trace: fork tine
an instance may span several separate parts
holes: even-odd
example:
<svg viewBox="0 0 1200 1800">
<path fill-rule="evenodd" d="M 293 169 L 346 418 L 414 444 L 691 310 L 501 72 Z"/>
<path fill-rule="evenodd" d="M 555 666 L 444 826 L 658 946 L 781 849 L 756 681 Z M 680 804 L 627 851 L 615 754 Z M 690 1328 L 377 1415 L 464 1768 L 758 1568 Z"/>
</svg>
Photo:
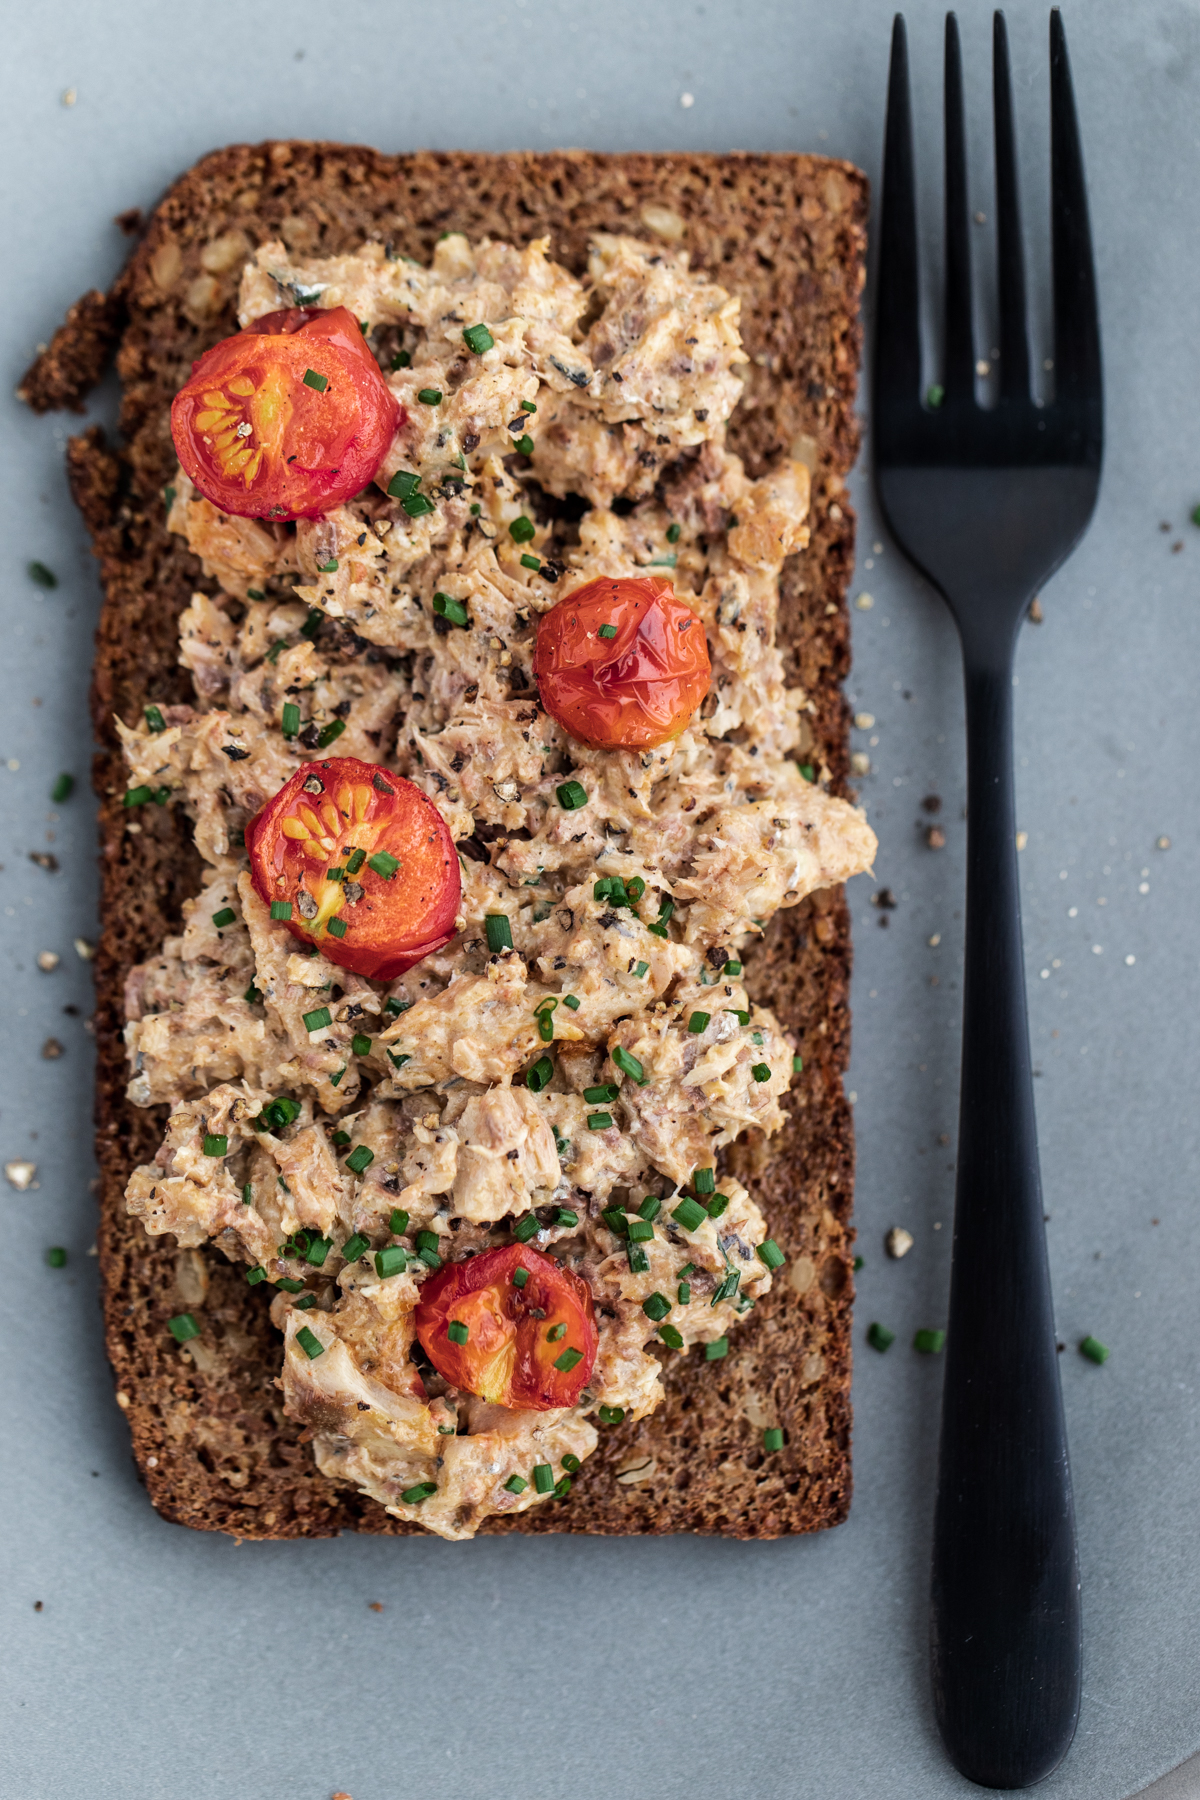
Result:
<svg viewBox="0 0 1200 1800">
<path fill-rule="evenodd" d="M 1052 227 L 1056 402 L 1099 404 L 1101 389 L 1101 361 L 1096 287 L 1083 161 L 1064 29 L 1058 8 L 1053 9 L 1050 23 L 1051 79 Z"/>
<path fill-rule="evenodd" d="M 945 217 L 946 241 L 944 383 L 948 401 L 971 404 L 974 397 L 974 360 L 971 303 L 971 281 L 964 110 L 960 43 L 956 16 L 951 11 L 945 18 Z"/>
<path fill-rule="evenodd" d="M 1000 398 L 1004 400 L 1029 400 L 1029 356 L 1023 252 L 1007 33 L 1004 13 L 998 10 L 994 15 L 993 42 L 993 70 L 1000 331 Z"/>
<path fill-rule="evenodd" d="M 892 422 L 903 423 L 919 406 L 921 367 L 915 185 L 906 31 L 903 15 L 896 14 L 893 27 L 885 137 L 876 318 L 874 379 L 877 429 L 888 430 Z"/>
</svg>

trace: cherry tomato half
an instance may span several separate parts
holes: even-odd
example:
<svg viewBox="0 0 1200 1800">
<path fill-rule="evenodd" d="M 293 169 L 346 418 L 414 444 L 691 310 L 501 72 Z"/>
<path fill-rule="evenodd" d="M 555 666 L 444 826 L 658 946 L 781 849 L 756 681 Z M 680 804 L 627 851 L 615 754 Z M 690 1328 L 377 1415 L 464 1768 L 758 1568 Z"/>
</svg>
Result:
<svg viewBox="0 0 1200 1800">
<path fill-rule="evenodd" d="M 710 687 L 711 669 L 703 625 L 694 611 L 675 597 L 670 581 L 655 577 L 592 580 L 559 602 L 539 620 L 534 669 L 543 706 L 574 739 L 599 748 L 651 748 L 676 736 L 685 728 Z"/>
<path fill-rule="evenodd" d="M 374 765 L 352 758 L 335 758 L 304 764 L 245 827 L 253 884 L 263 900 L 278 907 L 295 937 L 318 946 L 333 963 L 365 976 L 390 980 L 444 945 L 452 938 L 462 889 L 457 852 L 441 812 L 415 785 Z"/>
<path fill-rule="evenodd" d="M 372 479 L 401 420 L 401 409 L 387 386 L 352 313 L 341 307 L 332 309 L 292 308 L 266 315 L 235 336 L 222 340 L 194 363 L 192 376 L 176 396 L 171 411 L 172 434 L 180 463 L 200 493 L 225 513 L 286 520 L 325 513 L 360 491 Z"/>
<path fill-rule="evenodd" d="M 415 1316 L 416 1336 L 437 1370 L 456 1387 L 512 1409 L 546 1410 L 574 1405 L 593 1371 L 598 1341 L 590 1289 L 582 1279 L 539 1252 L 519 1243 L 447 1265 L 422 1284 Z M 526 1272 L 521 1286 L 513 1279 L 520 1269 Z"/>
</svg>

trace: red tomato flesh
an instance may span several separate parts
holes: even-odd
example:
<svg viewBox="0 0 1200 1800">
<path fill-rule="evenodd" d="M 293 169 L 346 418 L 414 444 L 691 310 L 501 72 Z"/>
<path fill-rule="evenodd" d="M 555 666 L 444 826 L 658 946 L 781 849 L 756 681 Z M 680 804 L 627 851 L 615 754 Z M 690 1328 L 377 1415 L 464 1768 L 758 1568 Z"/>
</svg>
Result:
<svg viewBox="0 0 1200 1800">
<path fill-rule="evenodd" d="M 598 1343 L 591 1293 L 585 1281 L 544 1254 L 519 1243 L 447 1265 L 422 1284 L 414 1319 L 417 1339 L 439 1373 L 458 1388 L 512 1409 L 550 1410 L 574 1405 L 593 1371 Z M 462 1344 L 449 1336 L 449 1326 L 466 1327 L 467 1339 Z M 520 1287 L 512 1279 L 520 1268 L 528 1278 Z M 560 1360 L 572 1365 L 564 1370 L 555 1366 Z"/>
<path fill-rule="evenodd" d="M 245 838 L 254 886 L 265 902 L 290 904 L 287 926 L 300 941 L 316 944 L 330 961 L 365 976 L 391 980 L 452 939 L 461 893 L 459 863 L 453 839 L 437 806 L 413 784 L 374 765 L 346 757 L 305 763 L 246 826 Z"/>
<path fill-rule="evenodd" d="M 543 706 L 575 740 L 600 748 L 652 748 L 676 736 L 686 727 L 710 686 L 711 669 L 703 624 L 691 608 L 675 597 L 671 582 L 659 577 L 594 579 L 560 601 L 539 620 L 534 667 Z"/>
<path fill-rule="evenodd" d="M 401 421 L 401 409 L 387 386 L 353 315 L 345 307 L 328 309 L 292 308 L 261 317 L 244 331 L 217 344 L 194 363 L 192 375 L 172 403 L 171 430 L 180 463 L 198 490 L 224 513 L 284 520 L 322 515 L 357 493 L 371 481 Z"/>
</svg>

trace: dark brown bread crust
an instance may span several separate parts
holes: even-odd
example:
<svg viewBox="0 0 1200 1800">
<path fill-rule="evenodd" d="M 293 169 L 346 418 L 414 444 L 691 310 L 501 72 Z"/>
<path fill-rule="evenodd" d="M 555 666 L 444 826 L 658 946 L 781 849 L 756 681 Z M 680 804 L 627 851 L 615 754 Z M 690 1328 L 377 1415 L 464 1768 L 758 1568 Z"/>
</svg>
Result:
<svg viewBox="0 0 1200 1800">
<path fill-rule="evenodd" d="M 841 487 L 857 448 L 855 396 L 867 199 L 865 178 L 849 165 L 804 156 L 386 155 L 333 144 L 274 143 L 213 153 L 168 192 L 110 297 L 87 296 L 22 384 L 34 408 L 78 403 L 119 330 L 123 445 L 114 453 L 94 428 L 70 443 L 71 485 L 91 530 L 105 589 L 93 689 L 102 836 L 102 938 L 97 956 L 98 1146 L 103 1179 L 101 1240 L 108 1346 L 139 1467 L 156 1508 L 174 1522 L 256 1538 L 406 1530 L 372 1501 L 334 1488 L 317 1473 L 299 1427 L 284 1417 L 276 1380 L 280 1344 L 259 1294 L 216 1252 L 177 1251 L 125 1217 L 122 1194 L 131 1166 L 153 1156 L 165 1113 L 127 1104 L 122 995 L 125 972 L 178 926 L 181 902 L 199 886 L 199 864 L 181 813 L 143 809 L 140 835 L 129 836 L 112 714 L 134 719 L 147 698 L 189 699 L 189 676 L 177 666 L 176 617 L 201 579 L 197 562 L 165 528 L 161 489 L 175 467 L 167 420 L 169 399 L 202 349 L 232 329 L 236 269 L 204 268 L 202 249 L 238 230 L 253 244 L 281 234 L 294 249 L 329 254 L 378 236 L 423 259 L 446 229 L 523 241 L 549 234 L 555 256 L 580 269 L 591 230 L 646 231 L 642 205 L 668 206 L 685 220 L 691 259 L 743 298 L 742 325 L 752 366 L 730 439 L 754 475 L 801 436 L 814 471 L 812 546 L 786 566 L 781 629 L 793 670 L 815 704 L 814 741 L 844 791 L 848 718 L 839 686 L 848 669 L 847 585 L 853 554 L 853 518 Z M 793 1088 L 791 1124 L 770 1144 L 742 1141 L 727 1159 L 753 1186 L 789 1263 L 718 1362 L 669 1358 L 665 1405 L 640 1424 L 607 1429 L 568 1500 L 482 1529 L 627 1533 L 693 1530 L 763 1538 L 838 1524 L 849 1510 L 852 1128 L 841 1084 L 849 1053 L 849 918 L 840 890 L 778 915 L 763 945 L 746 956 L 750 987 L 801 1033 L 805 1070 Z M 181 1351 L 165 1330 L 168 1317 L 186 1306 L 203 1321 L 202 1338 Z M 762 1427 L 784 1426 L 785 1451 L 764 1456 Z M 619 1473 L 653 1458 L 648 1480 L 620 1481 Z"/>
</svg>

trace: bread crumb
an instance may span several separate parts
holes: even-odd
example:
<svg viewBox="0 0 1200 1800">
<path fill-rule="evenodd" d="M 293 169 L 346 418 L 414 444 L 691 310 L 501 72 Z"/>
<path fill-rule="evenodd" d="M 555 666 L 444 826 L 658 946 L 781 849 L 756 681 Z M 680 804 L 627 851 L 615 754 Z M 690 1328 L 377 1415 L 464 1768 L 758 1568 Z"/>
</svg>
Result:
<svg viewBox="0 0 1200 1800">
<path fill-rule="evenodd" d="M 874 605 L 874 600 L 872 595 L 866 592 L 862 592 L 857 596 L 854 604 L 858 610 L 867 611 L 872 609 Z"/>
<path fill-rule="evenodd" d="M 945 831 L 938 825 L 930 825 L 926 830 L 925 835 L 927 846 L 932 850 L 939 850 L 945 847 L 946 843 Z"/>
<path fill-rule="evenodd" d="M 1019 831 L 1016 835 L 1016 849 L 1021 852 L 1026 848 L 1028 840 L 1028 834 L 1024 831 Z"/>
<path fill-rule="evenodd" d="M 1156 848 L 1161 851 L 1165 851 L 1170 848 L 1171 844 L 1170 838 L 1164 835 L 1159 837 L 1156 841 Z"/>
<path fill-rule="evenodd" d="M 60 1041 L 53 1037 L 48 1037 L 43 1044 L 41 1052 L 42 1057 L 47 1060 L 56 1060 L 62 1057 L 64 1053 L 64 1048 Z"/>
<path fill-rule="evenodd" d="M 61 959 L 58 953 L 51 951 L 39 952 L 36 959 L 38 968 L 43 972 L 49 973 L 54 971 L 59 966 Z"/>
<path fill-rule="evenodd" d="M 123 1410 L 128 1410 L 131 1404 L 130 1396 L 125 1391 L 118 1391 L 116 1395 L 116 1400 L 119 1407 Z"/>
<path fill-rule="evenodd" d="M 78 937 L 74 939 L 74 947 L 78 956 L 83 960 L 90 961 L 94 957 L 96 946 L 88 940 Z"/>
<path fill-rule="evenodd" d="M 369 1605 L 369 1609 L 376 1613 L 380 1613 L 384 1610 L 383 1603 L 377 1602 L 371 1602 Z"/>
<path fill-rule="evenodd" d="M 77 98 L 77 89 L 70 87 L 63 91 L 61 98 L 61 104 L 66 108 L 72 107 L 76 104 Z"/>
<path fill-rule="evenodd" d="M 685 109 L 691 108 L 694 104 L 694 96 L 688 92 L 683 92 L 680 97 L 680 106 Z"/>
<path fill-rule="evenodd" d="M 885 1248 L 888 1255 L 892 1258 L 898 1260 L 907 1255 L 914 1245 L 914 1237 L 905 1228 L 893 1227 L 885 1236 Z"/>
<path fill-rule="evenodd" d="M 37 1170 L 34 1163 L 23 1160 L 13 1160 L 4 1165 L 5 1177 L 13 1188 L 22 1192 L 28 1190 L 34 1182 Z"/>
<path fill-rule="evenodd" d="M 873 728 L 876 722 L 874 715 L 865 711 L 855 713 L 853 721 L 855 728 L 862 730 L 869 730 Z"/>
</svg>

